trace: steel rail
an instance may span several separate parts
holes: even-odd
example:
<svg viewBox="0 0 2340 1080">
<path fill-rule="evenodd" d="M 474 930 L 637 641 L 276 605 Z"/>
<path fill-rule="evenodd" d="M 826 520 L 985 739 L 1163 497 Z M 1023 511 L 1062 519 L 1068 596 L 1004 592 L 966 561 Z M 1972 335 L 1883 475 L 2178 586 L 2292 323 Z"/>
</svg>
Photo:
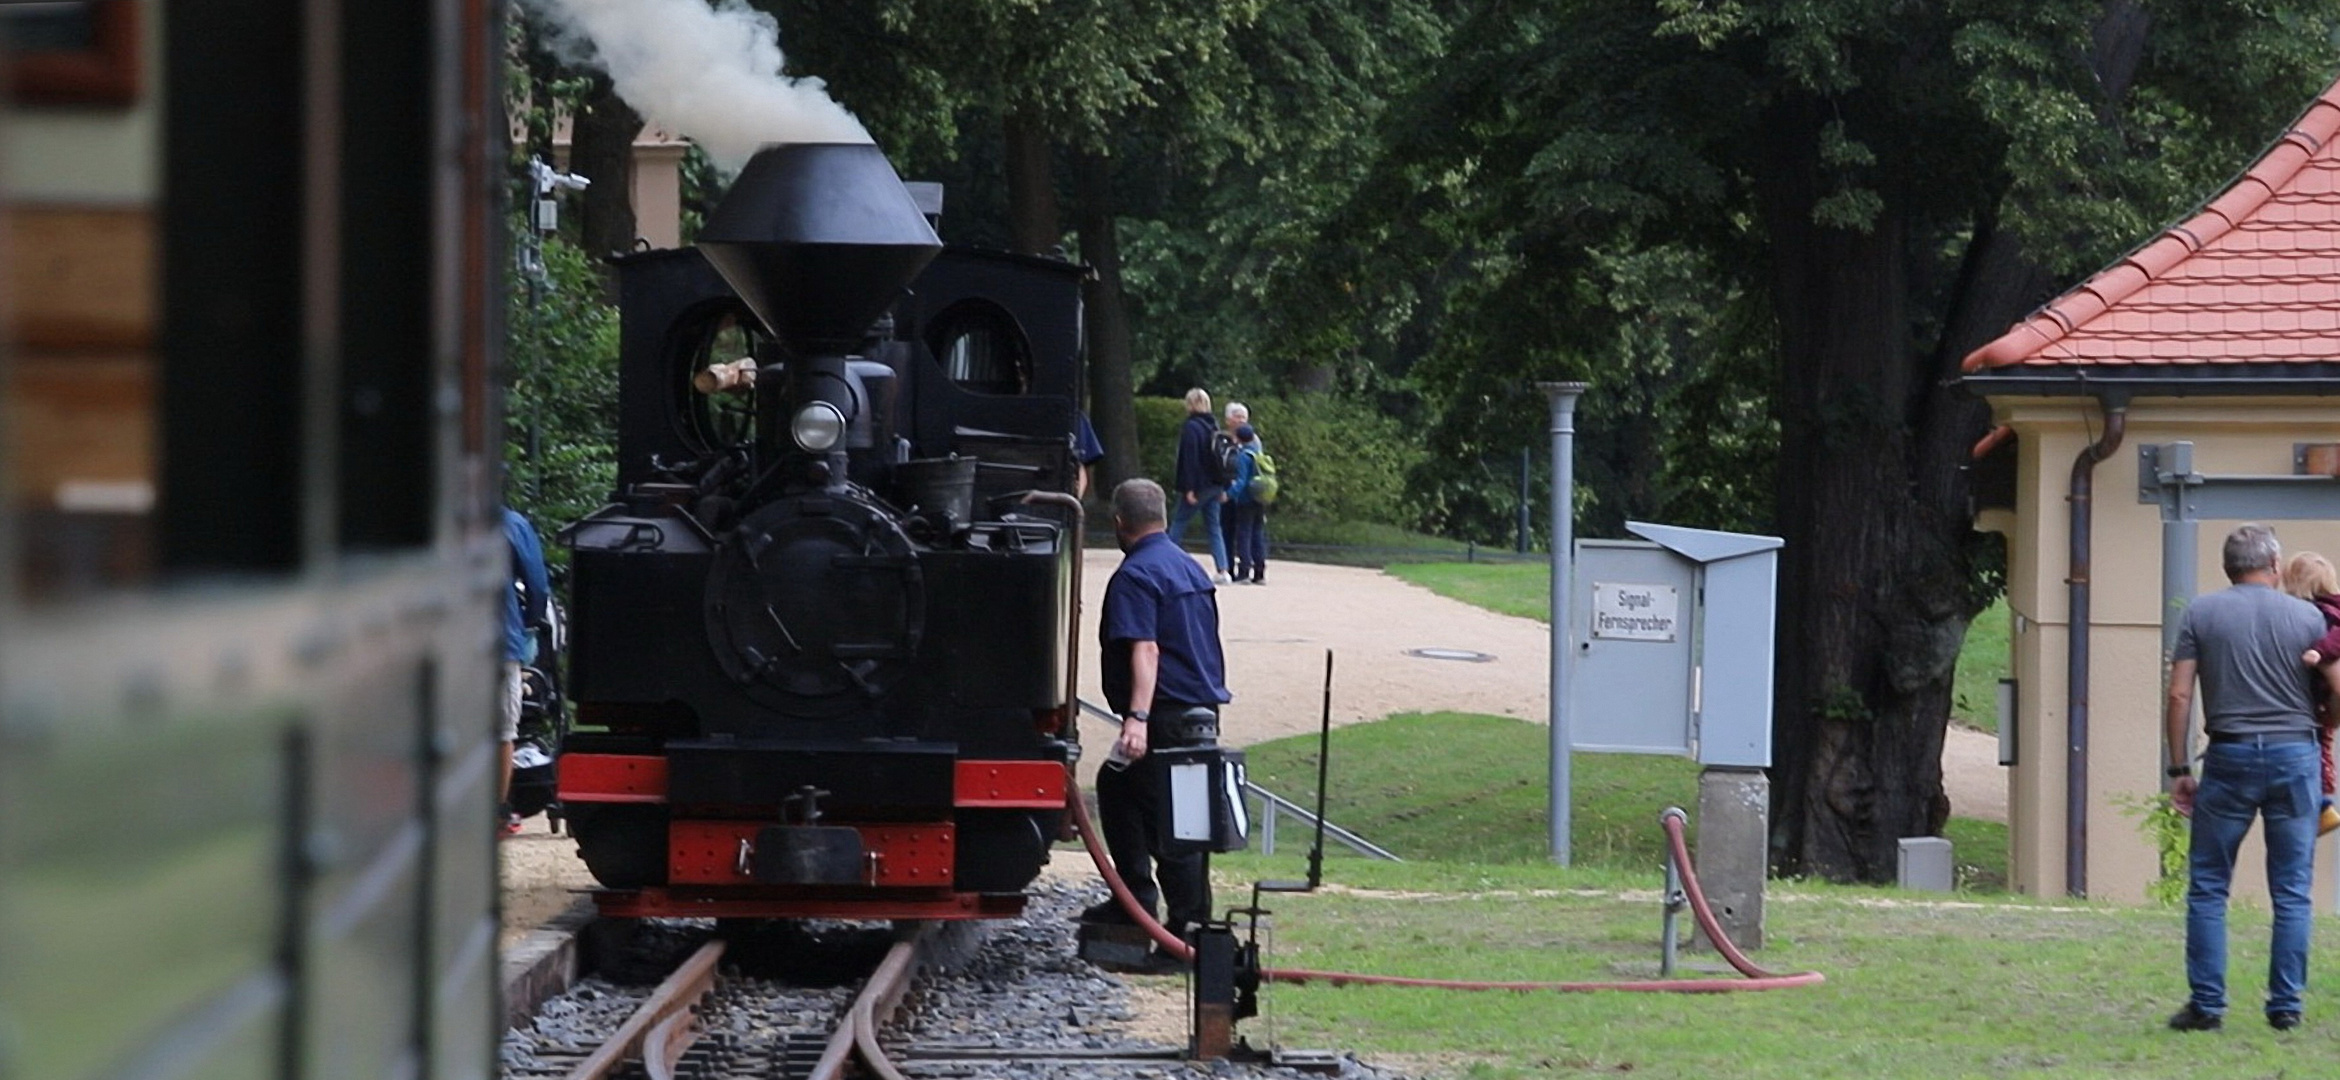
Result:
<svg viewBox="0 0 2340 1080">
<path fill-rule="evenodd" d="M 904 1075 L 885 1053 L 876 1039 L 880 1030 L 892 1017 L 923 962 L 926 948 L 936 926 L 930 922 L 903 923 L 896 941 L 849 1008 L 845 1020 L 831 1036 L 823 1055 L 806 1080 L 843 1080 L 847 1063 L 857 1056 L 867 1070 L 882 1080 L 905 1080 Z"/>
<path fill-rule="evenodd" d="M 670 974 L 612 1036 L 567 1075 L 567 1080 L 605 1080 L 627 1061 L 640 1056 L 653 1077 L 672 1077 L 675 1062 L 697 1034 L 690 1022 L 690 1010 L 712 985 L 725 944 L 717 940 L 708 942 Z"/>
</svg>

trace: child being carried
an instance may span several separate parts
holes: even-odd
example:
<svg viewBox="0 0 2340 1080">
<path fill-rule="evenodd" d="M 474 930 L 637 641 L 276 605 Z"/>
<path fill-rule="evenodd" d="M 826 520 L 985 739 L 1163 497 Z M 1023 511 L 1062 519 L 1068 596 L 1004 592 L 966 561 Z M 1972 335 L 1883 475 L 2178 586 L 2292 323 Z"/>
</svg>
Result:
<svg viewBox="0 0 2340 1080">
<path fill-rule="evenodd" d="M 2335 772 L 2333 749 L 2336 703 L 2326 681 L 2333 676 L 2328 667 L 2340 658 L 2340 575 L 2329 561 L 2314 552 L 2299 552 L 2287 561 L 2282 574 L 2283 591 L 2314 604 L 2325 619 L 2327 634 L 2302 654 L 2302 662 L 2317 670 L 2321 677 L 2315 686 L 2322 762 L 2322 799 L 2317 835 L 2328 834 L 2340 827 L 2340 809 L 2334 808 Z"/>
</svg>

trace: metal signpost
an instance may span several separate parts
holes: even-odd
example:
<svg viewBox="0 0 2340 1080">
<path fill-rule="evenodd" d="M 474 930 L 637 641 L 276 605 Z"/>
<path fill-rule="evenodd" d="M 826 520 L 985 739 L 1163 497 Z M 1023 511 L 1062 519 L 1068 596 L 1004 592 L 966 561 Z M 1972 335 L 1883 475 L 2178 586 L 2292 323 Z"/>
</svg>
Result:
<svg viewBox="0 0 2340 1080">
<path fill-rule="evenodd" d="M 1552 528 L 1549 623 L 1551 630 L 1549 699 L 1550 745 L 1549 843 L 1551 859 L 1562 867 L 1570 865 L 1571 789 L 1570 745 L 1566 687 L 1568 618 L 1573 552 L 1573 419 L 1575 403 L 1589 385 L 1581 382 L 1545 382 L 1536 384 L 1548 396 L 1553 469 L 1551 500 Z"/>
</svg>

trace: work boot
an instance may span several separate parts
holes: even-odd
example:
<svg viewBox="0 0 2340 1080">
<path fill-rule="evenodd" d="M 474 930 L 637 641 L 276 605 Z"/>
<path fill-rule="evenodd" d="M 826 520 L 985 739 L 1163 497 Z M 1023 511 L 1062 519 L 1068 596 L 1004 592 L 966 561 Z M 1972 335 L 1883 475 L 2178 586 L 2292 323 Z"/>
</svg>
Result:
<svg viewBox="0 0 2340 1080">
<path fill-rule="evenodd" d="M 2220 1016 L 2202 1012 L 2192 1002 L 2188 1003 L 2170 1017 L 2167 1023 L 2169 1028 L 2180 1031 L 2214 1031 L 2222 1028 L 2222 1020 Z"/>
<path fill-rule="evenodd" d="M 1082 910 L 1076 921 L 1087 923 L 1098 923 L 1118 925 L 1134 925 L 1133 921 L 1117 899 L 1109 898 L 1098 904 L 1092 905 Z"/>
</svg>

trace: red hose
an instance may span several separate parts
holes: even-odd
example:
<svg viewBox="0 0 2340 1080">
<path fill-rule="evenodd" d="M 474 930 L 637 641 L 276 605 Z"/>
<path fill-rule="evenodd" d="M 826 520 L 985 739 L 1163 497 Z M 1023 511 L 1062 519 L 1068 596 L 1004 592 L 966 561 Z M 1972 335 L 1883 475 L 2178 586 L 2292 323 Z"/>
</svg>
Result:
<svg viewBox="0 0 2340 1080">
<path fill-rule="evenodd" d="M 1495 990 L 1576 992 L 1607 991 L 1708 993 L 1775 989 L 1819 984 L 1826 978 L 1816 970 L 1777 976 L 1751 963 L 1723 932 L 1709 907 L 1690 862 L 1679 811 L 1670 811 L 1660 819 L 1668 835 L 1670 855 L 1681 873 L 1686 895 L 1699 925 L 1724 958 L 1745 977 L 1738 979 L 1640 980 L 1601 982 L 1511 982 L 1455 980 L 1281 968 L 1262 969 L 1265 979 L 1296 984 L 1318 981 L 1334 985 L 1388 985 L 1476 991 Z M 1104 850 L 1086 810 L 1077 781 L 1068 782 L 1068 808 L 1086 848 L 1116 900 L 1164 951 L 1182 961 L 1192 960 L 1192 948 L 1160 924 L 1137 902 Z"/>
</svg>

